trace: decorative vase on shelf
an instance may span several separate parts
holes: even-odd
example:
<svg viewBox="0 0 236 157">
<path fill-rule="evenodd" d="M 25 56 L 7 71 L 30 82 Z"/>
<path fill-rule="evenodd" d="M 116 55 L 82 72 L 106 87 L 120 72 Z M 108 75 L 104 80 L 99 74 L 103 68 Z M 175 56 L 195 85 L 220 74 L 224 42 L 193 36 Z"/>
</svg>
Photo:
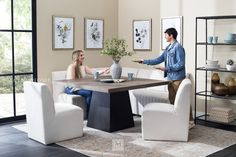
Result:
<svg viewBox="0 0 236 157">
<path fill-rule="evenodd" d="M 218 74 L 219 73 L 213 73 L 212 77 L 211 78 L 211 91 L 214 93 L 215 86 L 220 83 L 220 78 Z"/>
<path fill-rule="evenodd" d="M 234 78 L 232 77 L 231 77 L 228 82 L 229 94 L 230 95 L 236 95 L 236 82 Z"/>
<path fill-rule="evenodd" d="M 234 70 L 234 65 L 228 65 L 227 63 L 226 68 L 229 72 L 230 71 Z"/>
<path fill-rule="evenodd" d="M 234 61 L 232 59 L 228 59 L 226 64 L 226 68 L 229 72 L 230 71 L 234 70 Z"/>
<path fill-rule="evenodd" d="M 234 78 L 233 77 L 231 78 L 230 79 L 228 83 L 229 86 L 236 86 L 236 82 Z"/>
<path fill-rule="evenodd" d="M 119 65 L 119 60 L 113 60 L 113 64 L 111 66 L 111 70 L 110 68 L 111 72 L 112 79 L 120 79 L 121 78 L 122 68 L 120 64 Z"/>
</svg>

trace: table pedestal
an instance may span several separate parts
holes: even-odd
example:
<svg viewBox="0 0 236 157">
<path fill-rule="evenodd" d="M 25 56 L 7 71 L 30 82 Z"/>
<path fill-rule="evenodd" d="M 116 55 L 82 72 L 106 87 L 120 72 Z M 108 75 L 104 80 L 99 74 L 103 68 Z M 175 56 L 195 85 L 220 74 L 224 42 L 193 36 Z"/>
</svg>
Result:
<svg viewBox="0 0 236 157">
<path fill-rule="evenodd" d="M 127 128 L 133 127 L 134 125 L 133 117 L 130 102 L 129 95 L 128 91 L 117 92 L 111 93 L 105 93 L 93 91 L 90 107 L 89 115 L 88 119 L 87 126 L 90 127 L 109 132 L 120 130 Z"/>
</svg>

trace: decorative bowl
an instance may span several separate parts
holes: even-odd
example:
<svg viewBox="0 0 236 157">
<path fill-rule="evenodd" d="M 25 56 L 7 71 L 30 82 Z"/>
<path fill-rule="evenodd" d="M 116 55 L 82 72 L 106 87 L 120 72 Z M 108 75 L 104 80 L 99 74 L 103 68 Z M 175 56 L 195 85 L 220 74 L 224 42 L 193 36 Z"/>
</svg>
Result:
<svg viewBox="0 0 236 157">
<path fill-rule="evenodd" d="M 228 95 L 229 91 L 229 90 L 227 86 L 226 87 L 224 83 L 219 83 L 221 84 L 216 84 L 213 89 L 213 90 L 216 95 L 223 96 Z"/>
<path fill-rule="evenodd" d="M 234 33 L 230 33 L 226 36 L 226 40 L 228 40 L 235 41 L 236 39 L 236 34 Z"/>
<path fill-rule="evenodd" d="M 230 44 L 235 44 L 236 42 L 236 40 L 229 40 L 225 39 L 225 41 L 224 39 L 225 43 Z"/>
<path fill-rule="evenodd" d="M 219 61 L 217 60 L 206 60 L 206 65 L 211 66 L 217 66 Z"/>
<path fill-rule="evenodd" d="M 236 86 L 228 86 L 229 91 L 229 95 L 236 95 Z"/>
</svg>

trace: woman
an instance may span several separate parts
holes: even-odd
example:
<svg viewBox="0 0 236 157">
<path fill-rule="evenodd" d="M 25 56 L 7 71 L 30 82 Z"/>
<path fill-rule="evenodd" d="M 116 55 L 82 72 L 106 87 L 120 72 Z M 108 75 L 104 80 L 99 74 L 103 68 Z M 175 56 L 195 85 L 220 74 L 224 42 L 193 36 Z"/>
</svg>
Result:
<svg viewBox="0 0 236 157">
<path fill-rule="evenodd" d="M 87 66 L 83 64 L 85 58 L 84 53 L 82 50 L 77 50 L 72 53 L 72 63 L 68 66 L 67 71 L 66 79 L 76 79 L 85 78 L 87 74 L 88 75 L 93 75 L 93 70 Z M 71 87 L 66 87 L 65 90 L 66 93 L 69 94 L 75 94 L 80 95 L 84 97 L 85 97 L 86 101 L 87 111 L 87 118 L 89 113 L 90 104 L 92 93 L 92 91 L 88 90 L 75 88 Z M 100 74 L 109 73 L 109 68 L 105 68 Z"/>
</svg>

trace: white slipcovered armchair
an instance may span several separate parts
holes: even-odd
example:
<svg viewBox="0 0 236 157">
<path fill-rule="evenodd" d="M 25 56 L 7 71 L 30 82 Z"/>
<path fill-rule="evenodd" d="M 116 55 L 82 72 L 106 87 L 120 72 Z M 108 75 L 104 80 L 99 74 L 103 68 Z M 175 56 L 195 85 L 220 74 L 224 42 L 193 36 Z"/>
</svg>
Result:
<svg viewBox="0 0 236 157">
<path fill-rule="evenodd" d="M 44 144 L 48 144 L 68 139 L 79 137 L 83 135 L 83 112 L 81 108 L 67 103 L 54 103 L 53 98 L 46 84 L 42 83 L 31 82 L 27 81 L 28 82 L 24 82 L 24 93 L 26 101 L 26 112 L 28 131 L 28 137 Z"/>
<path fill-rule="evenodd" d="M 188 79 L 184 79 L 180 85 L 180 86 L 177 92 L 174 105 L 166 103 L 152 103 L 148 104 L 144 107 L 142 119 L 142 135 L 143 139 L 148 140 L 160 140 L 183 141 L 188 141 L 189 121 L 190 110 L 191 96 L 192 91 L 191 88 L 191 81 Z"/>
<path fill-rule="evenodd" d="M 65 80 L 66 78 L 66 71 L 56 71 L 52 72 L 52 73 L 53 97 L 55 102 L 59 102 L 68 103 L 78 106 L 83 109 L 84 113 L 84 119 L 88 118 L 87 117 L 86 112 L 87 114 L 87 109 L 85 103 L 85 98 L 83 96 L 74 94 L 67 94 L 64 92 L 65 88 L 64 84 L 55 83 L 57 82 L 55 81 L 61 80 Z"/>
</svg>

